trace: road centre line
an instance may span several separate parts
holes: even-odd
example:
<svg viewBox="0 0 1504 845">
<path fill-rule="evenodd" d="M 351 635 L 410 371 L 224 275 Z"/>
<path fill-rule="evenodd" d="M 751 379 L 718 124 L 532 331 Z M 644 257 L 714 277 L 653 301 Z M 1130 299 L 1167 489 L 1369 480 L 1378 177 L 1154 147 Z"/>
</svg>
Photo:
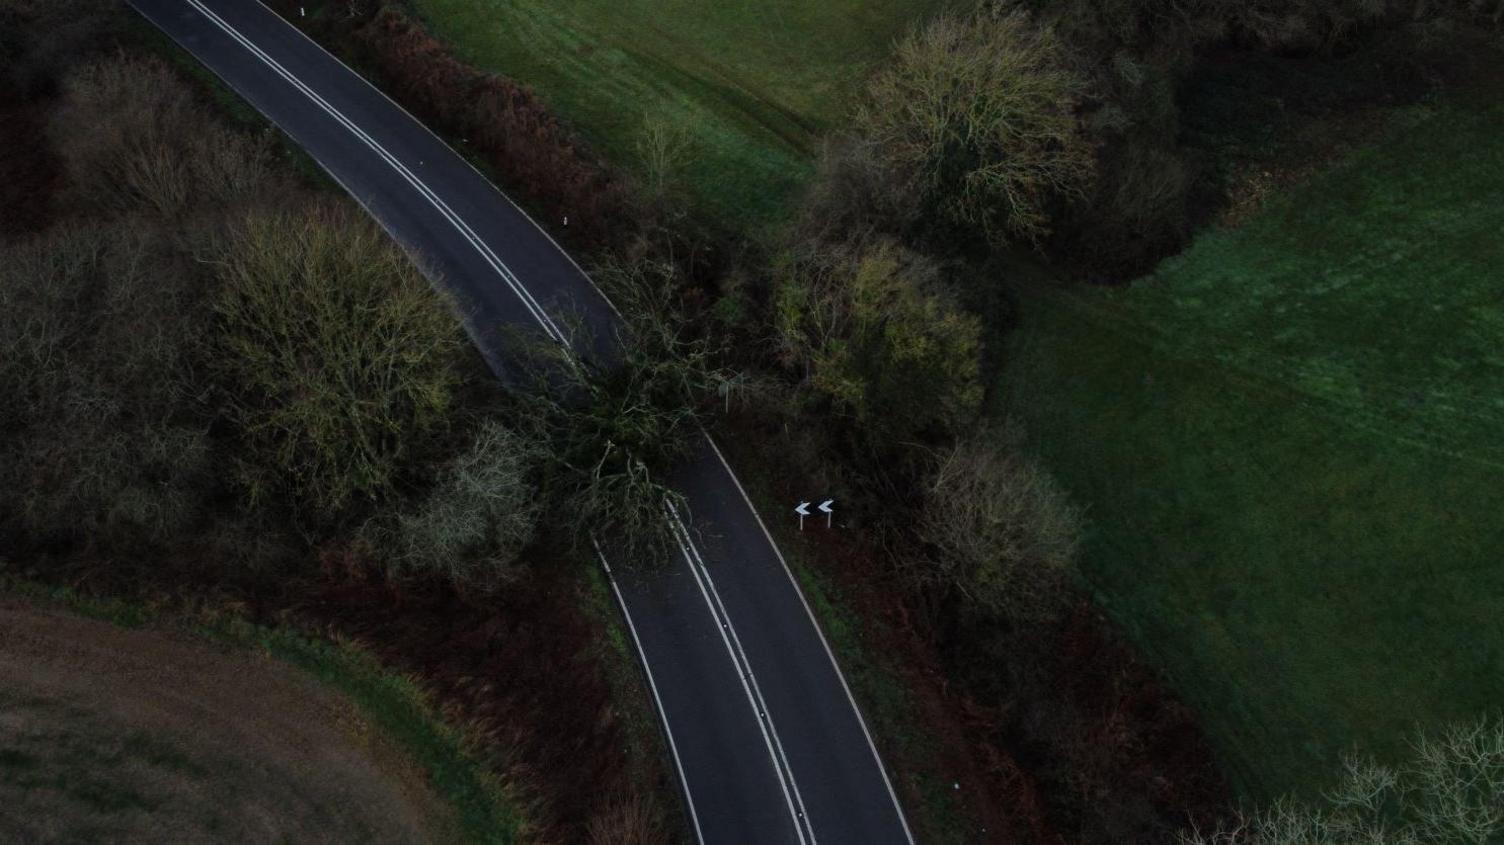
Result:
<svg viewBox="0 0 1504 845">
<path fill-rule="evenodd" d="M 571 345 L 567 337 L 557 326 L 522 283 L 479 235 L 430 188 L 398 159 L 367 133 L 238 30 L 198 0 L 186 1 L 228 35 L 369 147 L 385 162 L 424 197 L 502 278 L 548 335 L 568 349 Z"/>
<path fill-rule="evenodd" d="M 767 713 L 767 725 L 773 736 L 773 743 L 778 749 L 778 762 L 782 762 L 788 774 L 788 783 L 794 792 L 794 799 L 799 805 L 799 814 L 796 819 L 805 819 L 805 827 L 809 827 L 809 842 L 814 845 L 815 839 L 815 826 L 805 808 L 805 799 L 799 793 L 799 782 L 794 775 L 794 767 L 788 763 L 788 756 L 784 752 L 784 744 L 778 737 L 778 728 L 773 721 L 773 711 L 763 697 L 763 691 L 757 682 L 757 674 L 752 673 L 752 662 L 748 661 L 746 651 L 741 646 L 741 638 L 737 634 L 737 628 L 731 624 L 731 615 L 720 599 L 720 591 L 716 587 L 716 581 L 710 575 L 710 568 L 705 567 L 705 560 L 699 553 L 699 548 L 689 533 L 689 528 L 679 516 L 673 502 L 666 502 L 669 511 L 683 538 L 683 543 L 689 544 L 689 551 L 695 553 L 695 562 L 689 565 L 691 571 L 698 561 L 699 572 L 704 578 L 716 603 L 710 610 L 712 616 L 718 611 L 726 630 L 731 631 L 731 640 L 737 648 L 737 654 L 741 667 L 752 685 L 752 689 L 762 713 Z"/>
<path fill-rule="evenodd" d="M 549 232 L 545 229 L 523 208 L 498 188 L 467 158 L 461 155 L 441 137 L 404 107 L 364 77 L 350 70 L 344 63 L 325 48 L 274 10 L 267 6 L 264 0 L 255 0 L 265 11 L 298 36 L 323 53 L 332 61 L 409 118 L 413 123 L 466 164 L 482 183 L 507 203 L 534 227 L 573 267 L 619 318 L 625 319 L 615 305 L 571 254 L 566 251 Z"/>
<path fill-rule="evenodd" d="M 883 780 L 909 845 L 915 845 L 915 841 L 885 766 L 884 766 L 864 717 L 818 621 L 795 577 L 753 503 L 708 431 L 701 427 L 701 432 L 722 466 L 749 508 L 780 563 L 820 640 L 861 728 Z"/>
<path fill-rule="evenodd" d="M 774 737 L 770 731 L 773 727 L 771 714 L 759 693 L 754 693 L 755 682 L 749 665 L 745 666 L 738 660 L 737 651 L 728 635 L 729 630 L 734 637 L 729 618 L 717 611 L 717 602 L 713 602 L 699 573 L 688 546 L 688 533 L 670 502 L 665 502 L 666 518 L 670 518 L 670 527 L 699 590 L 717 625 L 717 629 L 735 668 L 749 704 L 755 713 L 775 772 L 778 776 L 788 810 L 795 826 L 800 843 L 806 843 L 805 828 L 808 822 L 807 817 L 802 811 L 802 798 L 796 810 L 794 796 L 790 791 L 790 786 L 797 794 L 797 786 L 792 784 L 793 776 L 791 771 L 785 772 L 786 760 L 781 759 L 781 746 L 775 750 Z"/>
</svg>

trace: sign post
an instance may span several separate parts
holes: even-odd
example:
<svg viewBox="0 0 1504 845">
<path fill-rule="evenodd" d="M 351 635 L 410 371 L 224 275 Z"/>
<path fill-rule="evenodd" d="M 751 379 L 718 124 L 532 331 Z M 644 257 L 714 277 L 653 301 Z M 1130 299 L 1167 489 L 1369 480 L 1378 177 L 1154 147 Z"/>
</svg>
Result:
<svg viewBox="0 0 1504 845">
<path fill-rule="evenodd" d="M 800 523 L 800 530 L 803 531 L 804 520 L 806 516 L 810 515 L 808 508 L 810 503 L 806 501 L 799 504 L 794 510 L 799 515 Z"/>
</svg>

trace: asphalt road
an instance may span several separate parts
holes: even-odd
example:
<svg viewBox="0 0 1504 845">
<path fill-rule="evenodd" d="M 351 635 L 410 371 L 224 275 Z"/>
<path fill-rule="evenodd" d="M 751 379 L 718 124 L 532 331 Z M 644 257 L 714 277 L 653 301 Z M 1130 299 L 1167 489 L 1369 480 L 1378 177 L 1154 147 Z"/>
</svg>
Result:
<svg viewBox="0 0 1504 845">
<path fill-rule="evenodd" d="M 913 841 L 884 768 L 844 679 L 793 577 L 735 477 L 708 436 L 695 456 L 672 475 L 691 512 L 675 516 L 683 524 L 680 558 L 652 571 L 612 571 L 612 583 L 643 662 L 682 785 L 695 836 L 705 843 L 904 843 Z M 505 325 L 522 326 L 576 344 L 578 353 L 612 359 L 618 318 L 609 302 L 562 249 L 499 191 L 421 124 L 256 0 L 130 0 L 131 4 L 293 138 L 462 304 L 469 333 L 498 375 L 505 371 L 500 331 Z M 588 340 L 571 340 L 560 326 L 583 322 Z M 611 572 L 608 549 L 601 562 Z"/>
</svg>

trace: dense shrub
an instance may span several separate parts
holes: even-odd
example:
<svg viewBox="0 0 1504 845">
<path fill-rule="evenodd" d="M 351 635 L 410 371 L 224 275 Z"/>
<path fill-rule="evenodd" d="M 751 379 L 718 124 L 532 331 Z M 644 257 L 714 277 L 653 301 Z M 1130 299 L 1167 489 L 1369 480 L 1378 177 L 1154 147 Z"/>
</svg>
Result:
<svg viewBox="0 0 1504 845">
<path fill-rule="evenodd" d="M 239 474 L 252 504 L 288 493 L 314 517 L 333 518 L 357 502 L 379 500 L 393 489 L 407 461 L 445 427 L 458 382 L 457 359 L 465 343 L 458 318 L 408 258 L 367 220 L 351 216 L 344 206 L 312 207 L 295 213 L 250 215 L 228 237 L 218 262 L 222 286 L 213 304 L 217 320 L 214 354 L 225 412 L 245 445 Z"/>
<path fill-rule="evenodd" d="M 125 12 L 119 4 L 103 0 L 6 0 L 0 3 L 0 238 L 44 231 L 52 215 L 53 195 L 61 167 L 47 139 L 48 113 L 55 101 L 59 79 L 69 65 L 103 47 L 106 34 Z"/>
<path fill-rule="evenodd" d="M 510 79 L 482 72 L 458 60 L 418 22 L 391 4 L 350 33 L 363 58 L 393 97 L 424 121 L 453 136 L 464 138 L 494 169 L 503 186 L 518 193 L 552 220 L 570 219 L 568 234 L 582 246 L 597 247 L 610 243 L 630 226 L 623 189 L 603 165 L 588 155 L 574 137 L 555 119 L 541 99 L 530 89 Z"/>
<path fill-rule="evenodd" d="M 936 264 L 885 239 L 866 245 L 808 244 L 785 258 L 775 280 L 775 326 L 781 357 L 809 386 L 855 420 L 879 442 L 891 445 L 920 435 L 951 432 L 978 414 L 982 393 L 980 382 L 980 322 L 958 307 L 944 289 Z"/>
<path fill-rule="evenodd" d="M 1342 49 L 1374 26 L 1443 19 L 1495 20 L 1504 9 L 1496 0 L 1112 0 L 999 0 L 1000 7 L 1031 10 L 1034 27 L 1054 33 L 1070 50 L 1074 69 L 1087 82 L 1079 113 L 1096 156 L 1098 177 L 1094 187 L 1060 213 L 1049 252 L 1072 268 L 1100 280 L 1126 279 L 1148 271 L 1163 257 L 1183 247 L 1199 217 L 1219 202 L 1200 152 L 1184 145 L 1178 90 L 1200 60 L 1214 50 L 1233 47 L 1311 55 Z M 1412 38 L 1406 49 L 1414 50 L 1420 39 Z"/>
<path fill-rule="evenodd" d="M 878 233 L 897 236 L 910 231 L 920 217 L 920 208 L 877 143 L 862 133 L 853 131 L 828 137 L 822 145 L 816 164 L 816 170 L 802 203 L 796 228 L 804 237 L 816 241 L 864 240 Z"/>
<path fill-rule="evenodd" d="M 49 96 L 55 93 L 60 77 L 81 59 L 113 45 L 118 39 L 123 20 L 130 13 L 116 0 L 0 0 L 0 75 L 9 90 L 0 90 L 0 101 L 12 96 L 18 101 Z"/>
<path fill-rule="evenodd" d="M 11 534 L 13 542 L 55 545 L 76 542 L 122 546 L 168 540 L 197 521 L 214 487 L 210 443 L 196 401 L 200 388 L 195 377 L 205 321 L 194 275 L 143 228 L 126 224 L 65 230 L 8 247 L 0 255 L 0 403 L 0 531 Z"/>
<path fill-rule="evenodd" d="M 1051 230 L 1050 208 L 1060 199 L 1081 196 L 1092 181 L 1093 152 L 1081 132 L 1075 110 L 1085 91 L 1085 81 L 1072 69 L 1064 47 L 1051 31 L 1033 26 L 1027 16 L 987 9 L 965 16 L 941 14 L 899 43 L 891 60 L 871 81 L 868 101 L 858 113 L 857 124 L 923 205 L 994 244 L 1010 241 L 1037 242 Z"/>
<path fill-rule="evenodd" d="M 51 137 L 63 161 L 73 202 L 93 212 L 103 215 L 139 211 L 175 218 L 192 208 L 226 209 L 254 199 L 273 182 L 267 139 L 251 137 L 224 127 L 207 116 L 186 84 L 160 60 L 121 56 L 83 67 L 65 78 L 63 103 L 52 124 Z"/>
<path fill-rule="evenodd" d="M 1055 618 L 1069 600 L 1081 534 L 1081 515 L 1047 473 L 1012 450 L 1004 451 L 997 433 L 984 430 L 957 443 L 938 460 L 927 489 L 920 532 L 935 554 L 913 574 L 922 584 L 943 594 L 958 597 L 962 611 L 982 619 L 1000 619 L 1011 625 L 1026 625 Z"/>
<path fill-rule="evenodd" d="M 413 510 L 396 515 L 394 524 L 371 531 L 380 553 L 391 561 L 399 574 L 437 574 L 464 588 L 487 591 L 503 583 L 518 554 L 532 538 L 540 505 L 534 476 L 539 458 L 539 448 L 493 420 L 486 420 L 475 433 L 467 450 L 442 467 L 431 491 Z"/>
</svg>

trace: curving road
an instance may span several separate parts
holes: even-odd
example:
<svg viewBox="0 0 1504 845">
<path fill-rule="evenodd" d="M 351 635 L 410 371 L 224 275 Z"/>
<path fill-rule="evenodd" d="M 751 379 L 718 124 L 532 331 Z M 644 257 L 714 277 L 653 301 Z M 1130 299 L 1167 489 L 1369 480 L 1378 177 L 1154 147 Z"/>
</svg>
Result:
<svg viewBox="0 0 1504 845">
<path fill-rule="evenodd" d="M 677 527 L 681 558 L 651 572 L 615 572 L 601 555 L 643 663 L 682 786 L 695 838 L 704 843 L 850 843 L 860 845 L 913 842 L 887 773 L 832 653 L 781 555 L 731 470 L 708 435 L 695 455 L 672 477 L 693 514 L 673 514 L 675 523 L 694 522 L 694 532 Z M 595 340 L 576 353 L 611 360 L 617 314 L 587 276 L 549 236 L 439 138 L 257 0 L 129 0 L 140 13 L 190 52 L 297 142 L 466 308 L 468 333 L 497 373 L 502 373 L 499 329 L 506 324 L 526 326 L 568 343 L 558 326 L 570 315 L 582 320 Z"/>
</svg>

